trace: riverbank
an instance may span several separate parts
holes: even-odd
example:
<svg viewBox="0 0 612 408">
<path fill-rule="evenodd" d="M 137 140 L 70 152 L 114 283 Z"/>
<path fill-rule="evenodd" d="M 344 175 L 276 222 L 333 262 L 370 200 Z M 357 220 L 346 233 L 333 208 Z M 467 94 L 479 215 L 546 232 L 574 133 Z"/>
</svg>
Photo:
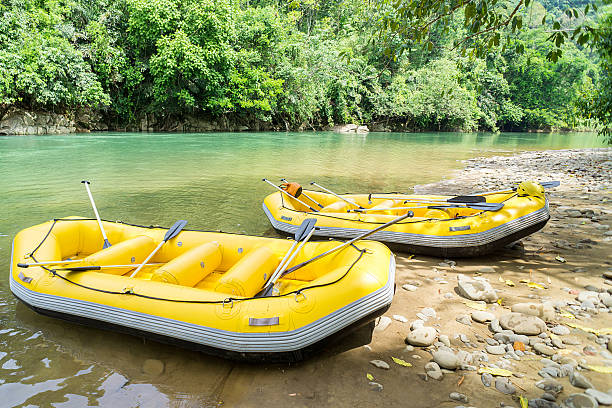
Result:
<svg viewBox="0 0 612 408">
<path fill-rule="evenodd" d="M 561 187 L 549 192 L 552 219 L 543 230 L 496 254 L 484 258 L 445 260 L 397 253 L 397 292 L 391 309 L 379 320 L 371 344 L 337 355 L 332 351 L 293 367 L 235 367 L 225 380 L 218 398 L 228 406 L 344 406 L 348 407 L 395 406 L 442 407 L 470 406 L 479 407 L 511 406 L 520 407 L 519 396 L 531 400 L 529 407 L 553 407 L 565 400 L 568 407 L 592 407 L 592 398 L 599 398 L 601 404 L 612 397 L 598 394 L 612 389 L 612 374 L 598 372 L 612 368 L 610 333 L 596 335 L 587 331 L 612 327 L 611 306 L 612 280 L 603 279 L 602 274 L 612 277 L 612 234 L 610 230 L 612 215 L 609 174 L 612 170 L 612 148 L 534 152 L 467 160 L 465 169 L 455 173 L 452 179 L 417 187 L 417 191 L 462 193 L 507 187 L 510 182 L 528 179 L 562 181 Z M 486 280 L 492 287 L 497 302 L 487 304 L 466 299 L 456 289 L 459 276 Z M 428 326 L 437 330 L 437 340 L 428 347 L 406 345 L 405 338 L 415 343 L 411 327 Z M 483 368 L 508 370 L 499 372 L 510 377 L 477 373 Z M 518 315 L 509 321 L 507 317 L 512 311 L 523 311 L 533 315 Z M 410 368 L 394 362 L 394 357 L 410 363 Z M 514 327 L 514 332 L 502 331 L 502 327 Z M 529 330 L 540 335 L 524 336 Z"/>
</svg>

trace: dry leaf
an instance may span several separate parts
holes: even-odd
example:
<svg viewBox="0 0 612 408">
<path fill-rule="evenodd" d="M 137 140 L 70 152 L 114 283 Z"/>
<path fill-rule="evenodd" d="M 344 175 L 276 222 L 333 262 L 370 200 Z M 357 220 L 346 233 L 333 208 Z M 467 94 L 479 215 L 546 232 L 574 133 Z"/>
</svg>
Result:
<svg viewBox="0 0 612 408">
<path fill-rule="evenodd" d="M 372 374 L 368 373 L 367 372 L 366 377 L 369 381 L 373 381 L 374 380 L 374 376 Z"/>
<path fill-rule="evenodd" d="M 540 284 L 534 282 L 530 282 L 526 285 L 531 288 L 542 289 L 546 289 L 546 287 Z"/>
<path fill-rule="evenodd" d="M 571 319 L 576 319 L 576 317 L 571 313 L 566 311 L 561 311 L 563 312 L 559 313 L 559 316 Z"/>
<path fill-rule="evenodd" d="M 612 374 L 612 367 L 608 366 L 592 365 L 587 365 L 586 367 L 590 370 L 600 373 L 608 374 Z"/>
<path fill-rule="evenodd" d="M 412 365 L 412 364 L 405 361 L 401 359 L 395 357 L 391 357 L 394 362 L 399 365 L 406 367 L 411 367 Z"/>
<path fill-rule="evenodd" d="M 478 370 L 478 374 L 489 373 L 492 375 L 497 376 L 509 377 L 512 376 L 512 372 L 508 370 L 498 368 L 490 367 L 480 367 Z"/>
<path fill-rule="evenodd" d="M 506 279 L 505 282 L 506 285 L 513 287 L 515 286 L 515 284 L 512 280 Z"/>
<path fill-rule="evenodd" d="M 566 259 L 560 256 L 558 256 L 554 259 L 562 263 L 565 263 L 566 261 Z"/>
<path fill-rule="evenodd" d="M 528 408 L 528 399 L 525 397 L 520 395 L 519 400 L 521 408 Z"/>
<path fill-rule="evenodd" d="M 486 310 L 487 308 L 486 304 L 480 303 L 473 301 L 467 300 L 463 300 L 463 303 L 467 306 L 474 309 L 479 310 Z"/>
</svg>

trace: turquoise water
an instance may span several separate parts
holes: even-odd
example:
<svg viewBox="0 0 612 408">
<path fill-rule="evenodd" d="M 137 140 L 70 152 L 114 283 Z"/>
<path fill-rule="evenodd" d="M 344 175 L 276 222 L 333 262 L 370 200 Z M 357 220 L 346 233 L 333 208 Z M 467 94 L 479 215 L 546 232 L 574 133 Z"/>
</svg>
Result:
<svg viewBox="0 0 612 408">
<path fill-rule="evenodd" d="M 62 406 L 106 405 L 121 406 L 196 406 L 214 404 L 216 384 L 233 368 L 228 362 L 154 343 L 143 344 L 139 339 L 77 326 L 37 315 L 15 301 L 8 287 L 8 264 L 12 237 L 21 229 L 53 218 L 72 215 L 93 216 L 87 195 L 80 181 L 86 179 L 92 182 L 91 188 L 102 218 L 142 224 L 170 225 L 179 219 L 187 219 L 191 228 L 274 235 L 260 207 L 263 198 L 274 190 L 260 180 L 265 177 L 277 182 L 282 177 L 305 184 L 313 180 L 337 192 L 384 191 L 411 191 L 413 185 L 436 181 L 461 167 L 460 160 L 482 155 L 509 154 L 515 151 L 595 147 L 602 146 L 601 139 L 590 133 L 545 134 L 373 133 L 366 135 L 345 135 L 318 131 L 314 133 L 233 133 L 185 134 L 108 133 L 44 136 L 0 137 L 0 371 L 0 397 L 4 406 L 35 404 Z M 165 361 L 165 372 L 159 376 L 149 373 L 142 365 L 149 358 Z"/>
</svg>

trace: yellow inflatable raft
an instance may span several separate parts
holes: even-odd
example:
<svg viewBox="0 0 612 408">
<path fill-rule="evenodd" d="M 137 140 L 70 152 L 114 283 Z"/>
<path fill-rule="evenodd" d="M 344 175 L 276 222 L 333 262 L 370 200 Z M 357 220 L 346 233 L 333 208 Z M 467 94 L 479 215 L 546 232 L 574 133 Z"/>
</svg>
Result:
<svg viewBox="0 0 612 408">
<path fill-rule="evenodd" d="M 96 220 L 73 217 L 48 222 L 19 231 L 13 243 L 10 279 L 10 289 L 18 299 L 42 314 L 144 336 L 232 358 L 275 361 L 297 361 L 311 354 L 334 337 L 366 324 L 372 330 L 374 319 L 386 311 L 393 299 L 395 266 L 393 254 L 382 244 L 371 241 L 361 241 L 311 263 L 284 276 L 276 283 L 274 296 L 261 297 L 260 292 L 292 244 L 292 240 L 267 238 L 221 233 L 183 230 L 175 237 L 167 241 L 135 278 L 129 276 L 163 239 L 166 229 L 102 221 L 112 247 L 102 249 L 103 238 Z M 337 246 L 338 242 L 307 242 L 290 265 L 298 264 Z"/>
<path fill-rule="evenodd" d="M 318 227 L 314 235 L 337 238 L 351 238 L 409 212 L 410 217 L 370 236 L 371 239 L 399 246 L 408 252 L 447 257 L 460 257 L 483 255 L 526 236 L 542 228 L 550 217 L 543 186 L 533 182 L 524 182 L 513 190 L 469 196 L 413 195 L 392 193 L 388 194 L 346 194 L 341 196 L 298 188 L 289 188 L 296 198 L 285 192 L 277 191 L 264 198 L 263 208 L 273 227 L 280 232 L 292 234 L 305 218 L 316 218 Z"/>
</svg>

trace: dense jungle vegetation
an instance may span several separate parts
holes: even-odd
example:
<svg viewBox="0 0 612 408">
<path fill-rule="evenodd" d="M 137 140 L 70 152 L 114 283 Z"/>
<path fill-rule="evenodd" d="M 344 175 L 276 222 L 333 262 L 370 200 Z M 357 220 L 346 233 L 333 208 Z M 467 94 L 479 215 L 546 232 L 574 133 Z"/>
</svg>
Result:
<svg viewBox="0 0 612 408">
<path fill-rule="evenodd" d="M 517 0 L 465 0 L 458 9 L 445 7 L 445 26 L 428 25 L 426 42 L 413 41 L 414 34 L 402 29 L 400 2 L 345 0 L 2 0 L 0 4 L 0 118 L 12 107 L 60 112 L 81 109 L 98 111 L 117 128 L 136 123 L 145 113 L 161 118 L 180 118 L 186 115 L 223 116 L 237 120 L 258 121 L 284 129 L 309 129 L 350 122 L 416 130 L 519 130 L 592 127 L 610 121 L 612 22 L 608 0 L 593 9 L 585 0 L 549 0 L 528 2 L 518 9 L 519 22 L 496 27 L 482 52 L 473 53 L 461 43 L 479 28 L 465 27 L 462 17 L 486 12 L 486 8 L 512 7 Z M 549 41 L 549 36 L 565 32 L 585 21 L 601 30 L 597 37 Z"/>
</svg>

